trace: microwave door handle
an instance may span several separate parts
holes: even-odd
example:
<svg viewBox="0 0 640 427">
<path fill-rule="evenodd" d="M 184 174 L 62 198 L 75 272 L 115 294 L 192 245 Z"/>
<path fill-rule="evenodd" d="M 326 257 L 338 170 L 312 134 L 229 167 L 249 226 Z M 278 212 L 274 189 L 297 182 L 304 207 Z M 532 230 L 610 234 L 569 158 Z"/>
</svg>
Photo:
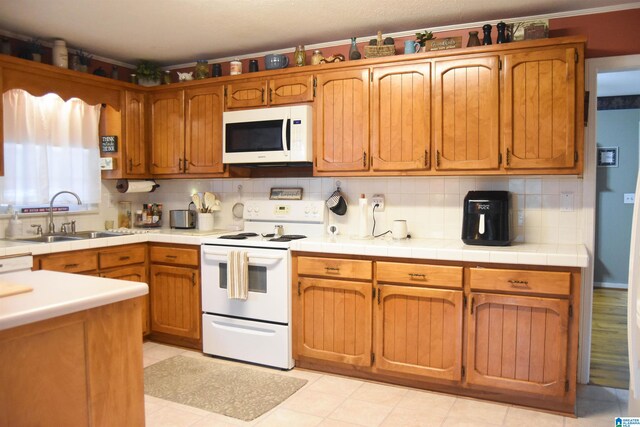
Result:
<svg viewBox="0 0 640 427">
<path fill-rule="evenodd" d="M 288 113 L 287 116 L 283 119 L 282 136 L 282 145 L 283 151 L 286 157 L 288 151 L 287 146 L 287 131 L 286 133 L 288 123 L 290 119 Z"/>
</svg>

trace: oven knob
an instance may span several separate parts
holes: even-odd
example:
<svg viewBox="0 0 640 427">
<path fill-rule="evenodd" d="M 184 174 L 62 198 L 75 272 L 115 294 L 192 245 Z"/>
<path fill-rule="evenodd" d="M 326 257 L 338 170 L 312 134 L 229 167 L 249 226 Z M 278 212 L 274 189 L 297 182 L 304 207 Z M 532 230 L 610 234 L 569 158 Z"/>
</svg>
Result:
<svg viewBox="0 0 640 427">
<path fill-rule="evenodd" d="M 318 210 L 317 206 L 316 205 L 313 209 L 313 214 L 316 215 L 317 215 L 319 211 Z"/>
<path fill-rule="evenodd" d="M 247 209 L 247 210 L 249 213 L 253 212 L 253 207 L 249 206 Z"/>
<path fill-rule="evenodd" d="M 310 209 L 309 206 L 305 206 L 305 211 L 304 209 L 305 214 L 309 214 L 310 213 Z"/>
</svg>

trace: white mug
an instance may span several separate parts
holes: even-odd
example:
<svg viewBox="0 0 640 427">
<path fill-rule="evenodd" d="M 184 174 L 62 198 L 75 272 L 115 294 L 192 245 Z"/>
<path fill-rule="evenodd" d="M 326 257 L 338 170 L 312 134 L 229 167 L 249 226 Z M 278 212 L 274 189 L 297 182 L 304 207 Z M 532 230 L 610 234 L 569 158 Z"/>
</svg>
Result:
<svg viewBox="0 0 640 427">
<path fill-rule="evenodd" d="M 406 220 L 394 220 L 392 226 L 392 235 L 393 239 L 406 239 L 408 234 Z"/>
</svg>

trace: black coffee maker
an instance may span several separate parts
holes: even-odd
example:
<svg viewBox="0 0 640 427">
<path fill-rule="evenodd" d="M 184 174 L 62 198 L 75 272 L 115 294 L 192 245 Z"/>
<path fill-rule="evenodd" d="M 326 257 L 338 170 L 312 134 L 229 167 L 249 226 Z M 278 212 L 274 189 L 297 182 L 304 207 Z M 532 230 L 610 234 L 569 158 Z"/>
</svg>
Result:
<svg viewBox="0 0 640 427">
<path fill-rule="evenodd" d="M 511 240 L 510 231 L 510 202 L 511 197 L 509 192 L 505 191 L 469 191 L 464 200 L 464 207 L 462 231 L 462 239 L 465 244 L 474 245 L 503 246 L 509 245 Z"/>
</svg>

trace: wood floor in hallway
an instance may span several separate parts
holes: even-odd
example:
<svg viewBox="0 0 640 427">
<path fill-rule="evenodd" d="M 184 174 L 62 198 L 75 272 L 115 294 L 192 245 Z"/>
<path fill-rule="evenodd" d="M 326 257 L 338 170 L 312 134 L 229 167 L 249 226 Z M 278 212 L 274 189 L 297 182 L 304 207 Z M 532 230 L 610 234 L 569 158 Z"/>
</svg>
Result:
<svg viewBox="0 0 640 427">
<path fill-rule="evenodd" d="M 591 344 L 590 384 L 602 386 L 627 389 L 629 385 L 629 373 L 627 335 L 627 290 L 595 288 L 593 299 L 592 335 Z"/>
</svg>

